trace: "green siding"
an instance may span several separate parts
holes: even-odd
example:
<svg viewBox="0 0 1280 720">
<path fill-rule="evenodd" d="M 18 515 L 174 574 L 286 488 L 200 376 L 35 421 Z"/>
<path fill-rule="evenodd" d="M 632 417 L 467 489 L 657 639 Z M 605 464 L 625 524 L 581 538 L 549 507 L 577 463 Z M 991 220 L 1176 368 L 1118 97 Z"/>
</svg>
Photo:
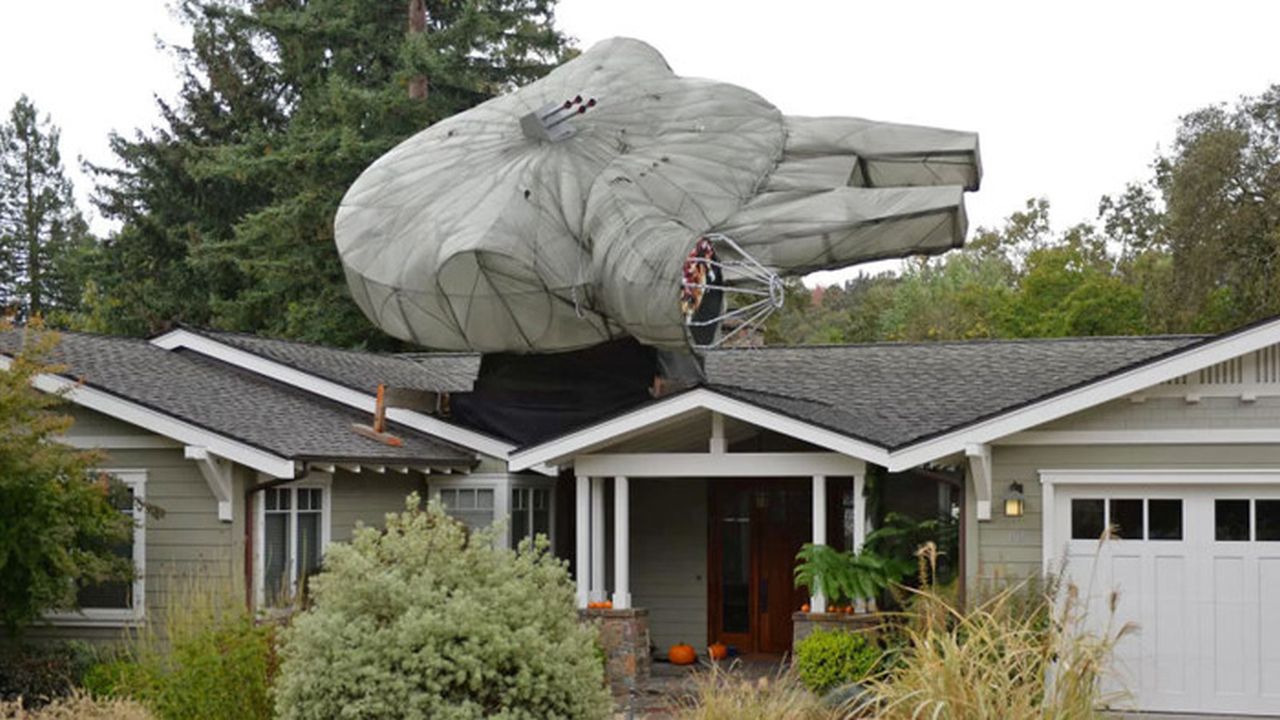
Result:
<svg viewBox="0 0 1280 720">
<path fill-rule="evenodd" d="M 631 547 L 631 586 L 633 606 L 648 609 L 652 641 L 660 651 L 678 642 L 687 642 L 698 648 L 705 644 L 707 636 L 707 531 L 708 514 L 706 481 L 699 479 L 634 479 L 630 481 Z"/>
<path fill-rule="evenodd" d="M 375 473 L 368 471 L 353 473 L 343 470 L 337 470 L 334 475 L 331 490 L 331 542 L 348 541 L 357 523 L 381 527 L 386 514 L 405 510 L 405 498 L 414 491 L 426 498 L 426 486 L 420 473 L 402 474 L 389 471 L 385 473 Z"/>
</svg>

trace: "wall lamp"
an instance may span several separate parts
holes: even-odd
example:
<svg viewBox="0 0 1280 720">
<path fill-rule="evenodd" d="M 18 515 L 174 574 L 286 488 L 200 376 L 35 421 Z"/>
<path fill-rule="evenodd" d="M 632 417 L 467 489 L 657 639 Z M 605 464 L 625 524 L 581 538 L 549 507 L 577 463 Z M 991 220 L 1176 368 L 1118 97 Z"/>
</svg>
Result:
<svg viewBox="0 0 1280 720">
<path fill-rule="evenodd" d="M 1025 497 L 1022 484 L 1014 481 L 1010 486 L 1008 491 L 1004 497 L 1004 515 L 1007 517 L 1019 517 L 1023 516 L 1025 509 Z"/>
</svg>

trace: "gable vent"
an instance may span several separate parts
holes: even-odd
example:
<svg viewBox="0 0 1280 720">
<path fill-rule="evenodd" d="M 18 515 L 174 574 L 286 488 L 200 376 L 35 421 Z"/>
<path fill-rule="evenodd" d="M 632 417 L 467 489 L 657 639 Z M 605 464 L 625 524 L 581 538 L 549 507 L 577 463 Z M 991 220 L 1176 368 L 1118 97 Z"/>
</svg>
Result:
<svg viewBox="0 0 1280 720">
<path fill-rule="evenodd" d="M 1280 345 L 1272 345 L 1254 352 L 1255 368 L 1255 373 L 1254 381 L 1259 384 L 1269 384 L 1280 383 Z"/>
<path fill-rule="evenodd" d="M 1199 381 L 1201 385 L 1240 384 L 1243 380 L 1244 373 L 1243 369 L 1244 365 L 1243 358 L 1237 357 L 1199 370 Z"/>
</svg>

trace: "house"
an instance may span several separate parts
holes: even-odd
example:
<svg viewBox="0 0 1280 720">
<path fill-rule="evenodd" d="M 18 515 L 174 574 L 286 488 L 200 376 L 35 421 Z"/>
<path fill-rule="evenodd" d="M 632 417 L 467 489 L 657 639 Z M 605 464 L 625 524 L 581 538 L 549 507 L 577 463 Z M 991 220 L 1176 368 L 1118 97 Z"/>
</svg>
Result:
<svg viewBox="0 0 1280 720">
<path fill-rule="evenodd" d="M 443 412 L 441 397 L 466 398 L 482 370 L 474 355 L 376 355 L 226 333 L 180 329 L 147 341 L 65 333 L 58 352 L 66 373 L 40 378 L 41 390 L 66 389 L 78 420 L 66 442 L 106 450 L 105 467 L 166 512 L 162 518 L 139 518 L 133 554 L 143 573 L 128 592 L 107 593 L 77 615 L 51 618 L 48 633 L 99 636 L 153 615 L 168 579 L 186 571 L 245 578 L 258 607 L 289 597 L 300 576 L 317 568 L 325 544 L 346 539 L 357 521 L 376 523 L 415 489 L 441 499 L 454 515 L 473 527 L 506 518 L 505 542 L 544 532 L 573 567 L 580 605 L 609 598 L 619 621 L 646 621 L 655 645 L 724 641 L 746 652 L 783 652 L 791 646 L 793 613 L 806 601 L 790 582 L 794 553 L 803 541 L 857 547 L 868 532 L 865 485 L 880 482 L 882 498 L 920 514 L 951 514 L 959 521 L 959 569 L 970 597 L 987 581 L 1062 571 L 1086 594 L 1092 617 L 1106 619 L 1111 588 L 1118 589 L 1115 622 L 1136 621 L 1141 630 L 1119 644 L 1116 677 L 1143 710 L 1280 714 L 1280 578 L 1280 318 L 1219 335 L 956 342 L 720 350 L 706 353 L 704 381 L 520 443 Z M 388 410 L 388 431 L 404 441 L 396 448 L 352 432 L 352 425 L 369 421 L 379 383 L 438 401 Z M 0 335 L 0 351 L 13 353 L 18 337 Z M 1118 539 L 1098 543 L 1108 526 L 1118 527 Z"/>
</svg>

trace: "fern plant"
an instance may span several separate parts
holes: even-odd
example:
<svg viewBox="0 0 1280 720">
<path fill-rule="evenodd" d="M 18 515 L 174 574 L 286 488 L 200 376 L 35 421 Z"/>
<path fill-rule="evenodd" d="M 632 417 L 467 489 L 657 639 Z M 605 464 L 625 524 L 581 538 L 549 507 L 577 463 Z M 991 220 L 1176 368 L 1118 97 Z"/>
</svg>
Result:
<svg viewBox="0 0 1280 720">
<path fill-rule="evenodd" d="M 811 594 L 816 590 L 826 598 L 834 602 L 845 600 L 850 602 L 859 598 L 875 598 L 885 589 L 897 582 L 915 566 L 903 559 L 882 556 L 866 549 L 859 553 L 841 552 L 827 545 L 806 543 L 795 557 L 798 561 L 794 571 L 796 587 L 805 587 Z"/>
</svg>

